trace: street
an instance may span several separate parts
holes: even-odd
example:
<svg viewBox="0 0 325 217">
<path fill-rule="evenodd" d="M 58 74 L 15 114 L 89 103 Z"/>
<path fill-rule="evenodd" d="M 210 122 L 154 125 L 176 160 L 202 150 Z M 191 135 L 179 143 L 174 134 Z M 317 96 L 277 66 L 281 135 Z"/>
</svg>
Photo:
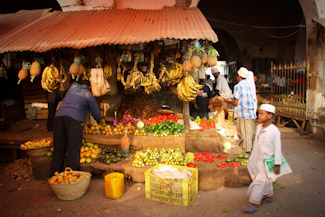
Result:
<svg viewBox="0 0 325 217">
<path fill-rule="evenodd" d="M 40 181 L 32 180 L 27 182 L 25 179 L 8 180 L 8 177 L 1 175 L 0 182 L 0 196 L 1 200 L 0 209 L 0 216 L 5 217 L 22 216 L 26 217 L 37 216 L 47 216 L 51 217 L 64 216 L 64 217 L 71 216 L 123 216 L 127 217 L 136 216 L 221 216 L 232 217 L 247 216 L 241 210 L 247 203 L 248 198 L 246 193 L 249 186 L 234 188 L 226 188 L 215 191 L 199 191 L 196 197 L 191 204 L 187 207 L 153 201 L 145 198 L 145 188 L 144 183 L 126 184 L 126 189 L 124 194 L 121 198 L 114 200 L 105 197 L 104 181 L 103 177 L 99 176 L 93 175 L 88 191 L 82 198 L 72 201 L 62 201 L 56 198 L 46 181 Z M 325 162 L 325 143 L 319 140 L 312 139 L 312 136 L 301 136 L 289 128 L 280 128 L 282 135 L 282 151 L 294 173 L 279 178 L 274 186 L 275 198 L 275 202 L 260 206 L 258 212 L 250 215 L 251 216 L 286 217 L 316 217 L 325 216 L 325 187 L 324 183 L 325 173 L 324 160 Z M 0 172 L 2 173 L 3 167 Z"/>
</svg>

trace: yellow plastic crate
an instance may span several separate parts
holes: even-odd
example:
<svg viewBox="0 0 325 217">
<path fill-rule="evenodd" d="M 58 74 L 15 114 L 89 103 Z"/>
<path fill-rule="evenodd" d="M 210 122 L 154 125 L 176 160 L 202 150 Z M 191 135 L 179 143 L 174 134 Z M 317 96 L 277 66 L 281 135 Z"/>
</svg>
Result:
<svg viewBox="0 0 325 217">
<path fill-rule="evenodd" d="M 145 194 L 147 199 L 168 203 L 179 205 L 188 206 L 193 199 L 194 199 L 198 192 L 198 172 L 197 168 L 186 167 L 182 166 L 159 164 L 149 169 L 145 173 Z M 181 172 L 185 169 L 192 172 L 191 176 L 188 180 L 184 179 L 163 178 L 155 175 L 152 172 L 153 169 L 157 169 L 164 166 L 178 168 Z"/>
</svg>

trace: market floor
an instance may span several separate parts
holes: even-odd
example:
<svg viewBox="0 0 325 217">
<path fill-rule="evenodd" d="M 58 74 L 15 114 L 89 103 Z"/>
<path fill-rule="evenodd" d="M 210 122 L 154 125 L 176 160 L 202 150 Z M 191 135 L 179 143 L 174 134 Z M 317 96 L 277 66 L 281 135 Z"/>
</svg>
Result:
<svg viewBox="0 0 325 217">
<path fill-rule="evenodd" d="M 126 185 L 126 189 L 124 195 L 119 199 L 114 200 L 105 197 L 104 188 L 104 179 L 100 176 L 93 176 L 88 191 L 82 198 L 72 201 L 62 201 L 56 198 L 49 187 L 46 181 L 26 180 L 23 177 L 12 180 L 3 175 L 3 166 L 0 171 L 0 216 L 4 217 L 31 216 L 46 216 L 53 217 L 62 216 L 66 217 L 73 216 L 85 216 L 89 217 L 98 216 L 121 216 L 130 217 L 135 216 L 139 217 L 144 216 L 221 216 L 232 217 L 247 216 L 241 210 L 247 203 L 247 190 L 248 186 L 236 188 L 226 188 L 216 191 L 200 191 L 192 203 L 188 206 L 181 206 L 153 201 L 145 198 L 145 189 L 144 184 L 137 183 L 133 185 Z M 325 187 L 324 183 L 325 175 L 325 146 L 324 142 L 306 137 L 297 136 L 297 134 L 284 133 L 282 141 L 283 147 L 283 153 L 295 173 L 278 178 L 275 188 L 275 200 L 273 203 L 260 206 L 259 211 L 249 216 L 290 217 L 314 217 L 325 216 Z"/>
</svg>

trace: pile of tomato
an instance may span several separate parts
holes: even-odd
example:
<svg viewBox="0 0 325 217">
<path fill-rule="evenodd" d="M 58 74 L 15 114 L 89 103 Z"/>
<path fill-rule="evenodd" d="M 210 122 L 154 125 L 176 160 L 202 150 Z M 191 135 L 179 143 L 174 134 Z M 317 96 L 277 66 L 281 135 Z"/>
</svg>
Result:
<svg viewBox="0 0 325 217">
<path fill-rule="evenodd" d="M 203 153 L 198 153 L 194 155 L 194 157 L 193 162 L 187 164 L 188 167 L 196 167 L 200 168 L 204 167 L 204 164 L 199 164 L 195 162 L 197 162 L 202 161 L 210 164 L 214 162 L 216 158 L 220 160 L 226 159 L 226 162 L 220 162 L 215 165 L 219 168 L 232 167 L 238 167 L 239 165 L 246 166 L 247 164 L 248 163 L 244 164 L 244 162 L 240 163 L 240 162 L 235 162 L 236 157 L 234 160 L 234 162 L 231 162 L 227 155 L 223 155 L 221 154 L 213 156 L 212 153 L 208 152 L 201 152 Z M 238 161 L 238 159 L 236 160 Z M 246 161 L 247 163 L 247 160 Z"/>
<path fill-rule="evenodd" d="M 199 124 L 202 129 L 200 130 L 203 131 L 207 129 L 210 129 L 215 128 L 215 121 L 213 120 L 209 120 L 209 121 L 205 118 L 203 118 L 200 124 Z"/>
<path fill-rule="evenodd" d="M 176 122 L 181 119 L 181 118 L 172 114 L 161 114 L 163 115 L 159 115 L 152 117 L 149 119 L 152 125 L 171 120 L 174 122 Z"/>
</svg>

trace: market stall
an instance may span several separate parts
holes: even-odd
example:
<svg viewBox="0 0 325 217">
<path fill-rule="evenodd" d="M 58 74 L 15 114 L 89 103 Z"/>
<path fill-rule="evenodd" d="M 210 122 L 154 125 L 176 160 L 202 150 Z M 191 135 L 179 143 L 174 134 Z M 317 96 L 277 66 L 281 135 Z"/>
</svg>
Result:
<svg viewBox="0 0 325 217">
<path fill-rule="evenodd" d="M 47 47 L 42 46 L 47 42 L 40 38 L 41 44 L 35 45 L 28 49 L 38 52 L 42 51 L 46 53 L 19 55 L 19 67 L 23 73 L 18 76 L 23 86 L 27 81 L 26 71 L 32 75 L 30 83 L 37 83 L 43 92 L 51 93 L 59 89 L 64 89 L 68 78 L 79 80 L 89 80 L 92 92 L 101 108 L 102 122 L 96 123 L 89 115 L 84 126 L 84 140 L 80 152 L 80 166 L 83 171 L 104 174 L 115 172 L 123 173 L 127 181 L 136 182 L 147 182 L 147 171 L 162 164 L 172 167 L 185 168 L 192 172 L 192 194 L 195 190 L 214 190 L 226 186 L 230 187 L 247 185 L 250 181 L 246 167 L 248 156 L 242 154 L 239 145 L 240 141 L 233 130 L 236 125 L 232 120 L 224 120 L 224 113 L 218 113 L 219 109 L 213 109 L 214 114 L 209 118 L 190 118 L 189 103 L 194 100 L 203 87 L 198 81 L 206 76 L 203 65 L 211 67 L 217 65 L 218 53 L 211 43 L 217 41 L 217 37 L 198 9 L 165 8 L 150 11 L 152 22 L 146 22 L 142 19 L 136 20 L 128 20 L 122 19 L 135 11 L 131 9 L 123 10 L 108 10 L 93 12 L 74 12 L 74 22 L 81 24 L 84 17 L 90 17 L 84 27 L 94 29 L 89 34 L 98 44 L 90 43 L 74 33 L 74 26 L 59 29 L 70 37 L 56 40 L 67 41 L 64 45 L 57 41 L 49 43 Z M 33 168 L 37 168 L 46 173 L 53 153 L 51 149 L 33 159 Z M 54 12 L 47 15 L 53 26 L 72 12 Z M 21 146 L 21 150 L 36 152 L 50 147 L 41 147 L 33 140 L 30 147 L 26 143 Z M 30 35 L 40 29 L 49 34 L 46 22 L 40 22 L 36 20 L 34 28 L 28 29 Z M 52 188 L 57 184 L 65 184 L 57 173 L 50 182 Z M 106 20 L 101 23 L 114 25 L 104 27 L 96 22 L 95 16 Z M 176 28 L 168 26 L 165 31 L 165 23 L 159 22 L 166 19 L 168 22 L 175 23 Z M 123 23 L 124 27 L 118 26 L 118 30 L 126 30 L 114 35 L 117 23 Z M 187 25 L 188 21 L 192 23 L 199 22 L 192 17 L 202 18 L 199 25 Z M 4 47 L 0 47 L 0 51 L 11 49 L 19 43 Z M 177 30 L 185 27 L 190 29 L 185 35 Z M 164 27 L 160 32 L 153 30 L 156 25 Z M 145 10 L 136 10 L 136 13 L 147 15 Z M 148 28 L 133 29 L 142 24 Z M 150 37 L 153 33 L 144 31 L 154 31 L 157 35 Z M 41 115 L 37 109 L 35 119 Z M 51 49 L 61 47 L 61 51 Z M 75 44 L 73 38 L 81 43 Z M 108 35 L 103 40 L 102 35 Z M 8 36 L 15 36 L 14 32 Z M 42 117 L 47 116 L 44 111 Z M 176 18 L 179 22 L 173 22 Z M 87 180 L 91 179 L 87 174 Z"/>
</svg>

